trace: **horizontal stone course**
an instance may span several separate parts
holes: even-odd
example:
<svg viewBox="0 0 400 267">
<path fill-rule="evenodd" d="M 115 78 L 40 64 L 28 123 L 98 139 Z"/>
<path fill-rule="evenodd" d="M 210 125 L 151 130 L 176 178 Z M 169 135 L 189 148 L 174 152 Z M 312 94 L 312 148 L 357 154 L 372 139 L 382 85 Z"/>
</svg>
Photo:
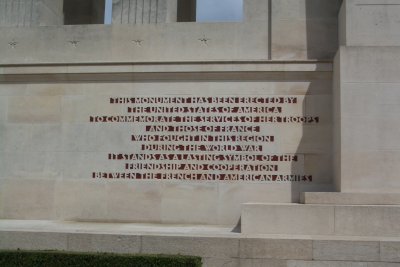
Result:
<svg viewBox="0 0 400 267">
<path fill-rule="evenodd" d="M 327 192 L 302 192 L 300 197 L 301 203 L 306 204 L 325 204 L 348 205 L 400 205 L 400 194 L 380 193 L 361 193 Z"/>
<path fill-rule="evenodd" d="M 283 234 L 312 235 L 354 236 L 399 237 L 400 233 L 398 221 L 400 220 L 400 205 L 335 205 L 329 204 L 325 205 L 307 204 L 256 204 L 248 203 L 243 205 L 241 221 L 242 223 L 242 232 L 248 234 Z"/>
<path fill-rule="evenodd" d="M 173 254 L 192 255 L 204 257 L 225 258 L 238 258 L 239 240 L 235 238 L 229 238 L 207 237 L 203 238 L 189 237 L 180 237 L 158 236 L 142 236 L 142 246 L 141 253 L 150 254 Z"/>
<path fill-rule="evenodd" d="M 349 241 L 313 241 L 313 260 L 327 260 L 360 261 L 380 261 L 380 246 L 379 242 L 371 242 Z"/>
<path fill-rule="evenodd" d="M 44 223 L 41 230 L 24 230 L 24 224 L 19 224 L 20 231 L 9 231 L 4 225 L 0 231 L 0 249 L 55 250 L 82 252 L 135 253 L 154 254 L 172 254 L 193 255 L 202 257 L 204 266 L 217 267 L 221 266 L 259 267 L 263 266 L 274 267 L 391 267 L 399 266 L 400 261 L 399 256 L 400 241 L 361 241 L 361 238 L 353 237 L 349 240 L 334 240 L 327 237 L 308 237 L 298 238 L 262 236 L 251 238 L 239 233 L 227 233 L 223 236 L 187 232 L 173 233 L 169 227 L 164 228 L 166 232 L 162 233 L 161 228 L 151 233 L 141 233 L 137 231 L 128 230 L 127 225 L 105 224 L 93 226 L 93 231 L 88 231 L 90 224 L 80 230 L 72 230 L 73 223 L 65 223 L 61 228 L 57 222 L 51 228 L 52 232 L 45 232 L 47 228 Z M 116 227 L 120 229 L 119 233 L 106 232 Z"/>
<path fill-rule="evenodd" d="M 247 238 L 240 240 L 240 258 L 255 258 L 278 259 L 298 259 L 309 260 L 313 259 L 312 250 L 312 240 L 297 240 L 291 239 L 287 240 L 277 239 L 261 239 L 259 238 L 255 239 Z"/>
</svg>

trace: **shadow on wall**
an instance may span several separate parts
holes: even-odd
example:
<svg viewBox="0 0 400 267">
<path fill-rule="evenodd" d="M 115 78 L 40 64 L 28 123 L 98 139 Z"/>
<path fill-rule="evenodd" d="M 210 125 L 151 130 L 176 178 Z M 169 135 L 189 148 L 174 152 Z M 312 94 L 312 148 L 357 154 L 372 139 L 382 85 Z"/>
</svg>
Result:
<svg viewBox="0 0 400 267">
<path fill-rule="evenodd" d="M 327 60 L 326 59 L 332 60 L 337 51 L 339 46 L 338 33 L 338 18 L 340 7 L 343 1 L 344 0 L 305 0 L 306 19 L 307 49 L 307 59 Z"/>
<path fill-rule="evenodd" d="M 332 72 L 326 72 L 317 66 L 316 72 L 312 73 L 310 78 L 302 81 L 309 81 L 309 86 L 304 98 L 302 109 L 303 116 L 317 116 L 320 121 L 316 124 L 302 124 L 302 135 L 296 153 L 303 162 L 293 162 L 291 168 L 292 175 L 299 174 L 307 176 L 312 176 L 312 182 L 292 183 L 292 202 L 300 202 L 300 192 L 315 192 L 334 191 L 333 180 L 333 141 L 332 114 L 333 110 L 332 101 Z M 332 60 L 338 49 L 338 15 L 342 0 L 305 0 L 307 45 L 307 59 L 314 60 Z"/>
<path fill-rule="evenodd" d="M 92 24 L 104 24 L 105 6 L 105 0 L 64 0 L 63 6 L 64 20 L 64 25 L 71 25 Z"/>
<path fill-rule="evenodd" d="M 332 95 L 331 72 L 321 72 L 316 71 L 309 79 L 300 80 L 297 82 L 309 82 L 309 85 L 304 95 L 304 99 L 301 110 L 303 117 L 312 118 L 313 122 L 311 123 L 302 124 L 299 134 L 301 136 L 295 154 L 297 157 L 297 161 L 292 161 L 290 174 L 302 176 L 302 181 L 298 182 L 292 182 L 291 187 L 291 199 L 293 203 L 300 203 L 300 192 L 319 192 L 334 191 L 333 187 L 332 136 Z M 297 99 L 301 102 L 301 96 Z M 314 123 L 317 118 L 318 122 Z"/>
</svg>

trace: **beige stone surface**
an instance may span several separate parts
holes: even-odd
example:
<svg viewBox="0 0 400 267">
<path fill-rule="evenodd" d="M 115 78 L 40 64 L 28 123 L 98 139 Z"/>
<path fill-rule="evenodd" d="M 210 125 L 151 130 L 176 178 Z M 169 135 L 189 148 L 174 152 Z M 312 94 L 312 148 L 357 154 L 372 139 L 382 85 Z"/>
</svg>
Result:
<svg viewBox="0 0 400 267">
<path fill-rule="evenodd" d="M 337 150 L 335 158 L 335 182 L 340 185 L 338 191 L 344 192 L 385 193 L 399 193 L 399 185 L 397 176 L 399 155 L 398 128 L 394 126 L 398 124 L 397 109 L 395 102 L 399 95 L 397 89 L 399 76 L 396 67 L 400 52 L 399 47 L 363 47 L 342 47 L 336 59 L 336 65 L 341 68 L 340 76 L 336 76 L 334 101 L 335 105 L 334 116 L 334 127 L 341 130 L 335 133 L 335 150 Z"/>
<path fill-rule="evenodd" d="M 39 179 L 37 180 L 45 179 L 54 180 L 60 178 L 62 175 L 62 153 L 56 152 L 28 152 L 18 151 L 16 152 L 2 152 L 2 157 L 5 165 L 1 176 L 8 179 Z"/>
<path fill-rule="evenodd" d="M 262 70 L 269 74 L 289 70 L 294 76 L 282 76 L 282 80 L 272 82 L 255 80 L 243 81 L 206 81 L 199 83 L 192 79 L 181 81 L 182 77 L 175 77 L 169 82 L 152 80 L 151 68 L 166 73 L 186 70 L 178 64 L 164 65 L 133 65 L 128 69 L 123 65 L 115 65 L 110 71 L 129 71 L 133 69 L 146 75 L 149 80 L 140 82 L 103 83 L 99 81 L 93 83 L 85 82 L 54 82 L 39 84 L 0 86 L 5 111 L 8 115 L 1 131 L 0 148 L 3 166 L 0 178 L 24 178 L 57 180 L 55 192 L 56 219 L 91 220 L 178 223 L 196 223 L 236 225 L 240 217 L 240 205 L 245 202 L 298 202 L 300 191 L 331 191 L 330 135 L 329 102 L 331 92 L 330 77 L 331 66 L 327 64 L 306 63 L 302 64 L 265 63 L 261 64 L 239 63 L 228 64 L 211 63 L 206 66 L 192 63 L 187 66 L 195 75 L 211 68 L 218 74 L 224 69 L 244 72 Z M 130 134 L 144 134 L 143 124 L 98 124 L 88 123 L 90 115 L 126 115 L 126 105 L 109 105 L 109 98 L 119 96 L 159 96 L 161 91 L 163 96 L 244 96 L 244 90 L 248 90 L 247 95 L 260 97 L 273 95 L 277 96 L 296 97 L 299 103 L 295 105 L 283 105 L 283 115 L 294 116 L 305 114 L 312 116 L 321 116 L 321 124 L 313 126 L 297 124 L 262 124 L 262 133 L 275 136 L 275 142 L 263 144 L 264 154 L 298 154 L 298 162 L 278 162 L 279 171 L 285 174 L 313 174 L 313 182 L 292 184 L 288 182 L 267 183 L 261 182 L 161 182 L 148 183 L 140 181 L 92 181 L 92 171 L 124 171 L 124 161 L 108 161 L 108 153 L 140 153 L 140 146 L 130 140 Z M 59 66 L 34 68 L 27 66 L 8 68 L 7 73 L 24 76 L 24 73 L 40 74 L 63 72 L 79 72 L 88 77 L 93 73 L 105 71 L 104 66 L 94 65 L 65 67 Z M 26 112 L 33 113 L 37 121 L 30 121 L 31 115 Z M 48 196 L 54 194 L 53 189 L 43 193 Z M 76 195 L 75 199 L 67 199 L 70 194 Z M 53 218 L 53 214 L 48 213 L 46 218 Z M 98 199 L 106 202 L 98 205 Z M 302 80 L 293 79 L 298 75 Z M 316 75 L 311 79 L 308 74 Z M 320 68 L 321 72 L 315 73 Z"/>
<path fill-rule="evenodd" d="M 96 252 L 111 253 L 136 254 L 140 253 L 141 241 L 141 237 L 139 236 L 122 235 L 100 234 L 94 234 L 77 233 L 73 234 L 68 234 L 68 251 L 85 252 Z"/>
<path fill-rule="evenodd" d="M 242 233 L 249 234 L 281 234 L 324 235 L 331 235 L 335 233 L 334 215 L 334 207 L 330 206 L 314 205 L 284 204 L 255 204 L 247 203 L 242 206 L 241 227 Z"/>
<path fill-rule="evenodd" d="M 100 181 L 81 181 L 67 180 L 65 181 L 58 181 L 55 190 L 55 199 L 56 215 L 58 219 L 67 221 L 74 220 L 93 221 L 100 220 L 104 221 L 107 217 L 107 202 L 106 186 L 104 182 Z"/>
<path fill-rule="evenodd" d="M 400 218 L 400 206 L 337 206 L 335 209 L 335 232 L 339 235 L 355 235 L 362 236 L 366 235 L 373 236 L 399 236 L 400 231 L 398 221 Z"/>
<path fill-rule="evenodd" d="M 341 30 L 340 39 L 340 44 L 350 46 L 399 46 L 400 42 L 399 34 L 400 34 L 399 28 L 400 24 L 399 20 L 399 15 L 400 7 L 397 2 L 393 2 L 388 0 L 372 0 L 368 1 L 358 0 L 344 0 L 340 13 L 340 26 Z"/>
<path fill-rule="evenodd" d="M 49 219 L 54 218 L 55 209 L 54 205 L 55 197 L 54 195 L 55 181 L 49 180 L 9 179 L 11 180 L 2 180 L 1 184 L 2 188 L 1 192 L 2 196 L 1 200 L 2 210 L 2 218 L 19 219 L 29 219 L 33 218 L 40 219 Z"/>
<path fill-rule="evenodd" d="M 348 205 L 400 205 L 400 194 L 380 193 L 381 194 L 367 193 L 360 193 L 326 192 L 302 192 L 301 195 L 301 203 L 306 204 L 325 204 Z"/>
<path fill-rule="evenodd" d="M 385 241 L 387 242 L 380 242 L 380 248 L 381 260 L 387 262 L 400 262 L 400 246 L 398 243 L 394 242 L 389 242 Z"/>
<path fill-rule="evenodd" d="M 125 182 L 115 181 L 116 182 L 107 183 L 106 186 L 107 220 L 112 221 L 124 221 L 147 222 L 162 222 L 163 208 L 162 203 L 163 185 L 154 181 L 133 183 L 129 181 Z M 177 214 L 187 214 L 182 211 L 178 211 L 175 213 L 171 213 L 171 217 L 179 216 Z M 175 221 L 180 221 L 177 217 Z"/>
<path fill-rule="evenodd" d="M 57 96 L 48 96 L 36 97 L 38 96 L 27 97 L 21 96 L 23 97 L 12 97 L 9 99 L 8 116 L 8 122 L 13 123 L 51 123 L 60 122 L 61 118 L 61 98 Z"/>
<path fill-rule="evenodd" d="M 313 241 L 313 260 L 332 260 L 355 261 L 380 261 L 380 246 L 379 242 L 360 242 L 358 243 L 354 241 Z"/>
<path fill-rule="evenodd" d="M 68 235 L 64 233 L 49 233 L 43 232 L 41 233 L 25 231 L 25 232 L 18 231 L 14 232 L 0 231 L 0 248 L 3 250 L 18 250 L 16 249 L 25 250 L 67 250 L 68 247 L 67 242 Z"/>
<path fill-rule="evenodd" d="M 22 63 L 58 63 L 67 62 L 76 63 L 123 62 L 127 63 L 147 61 L 151 62 L 207 60 L 228 60 L 268 59 L 267 49 L 268 45 L 267 38 L 267 32 L 258 30 L 264 28 L 265 21 L 253 21 L 255 22 L 243 23 L 234 22 L 228 23 L 178 23 L 138 25 L 134 27 L 127 25 L 115 25 L 111 27 L 106 27 L 99 25 L 80 25 L 76 26 L 21 28 L 1 28 L 0 31 L 4 39 L 10 42 L 18 36 L 16 48 L 10 48 L 7 42 L 0 47 L 1 64 Z M 199 40 L 205 36 L 209 40 L 206 46 Z M 141 46 L 136 45 L 132 40 L 142 40 Z M 63 76 L 50 75 L 56 79 Z M 77 41 L 76 46 L 70 43 Z M 41 38 L 33 38 L 37 35 Z"/>
<path fill-rule="evenodd" d="M 272 47 L 271 49 L 272 59 L 279 60 L 304 59 L 325 59 L 332 58 L 338 49 L 337 30 L 338 21 L 337 14 L 340 7 L 340 1 L 336 1 L 324 0 L 320 1 L 300 0 L 272 0 L 271 25 L 271 39 Z"/>
<path fill-rule="evenodd" d="M 361 236 L 390 237 L 399 237 L 399 227 L 398 225 L 400 206 L 396 205 L 321 205 L 309 204 L 305 205 L 299 204 L 254 204 L 248 203 L 243 205 L 241 220 L 241 225 L 242 233 L 249 234 L 286 234 L 311 235 Z"/>
<path fill-rule="evenodd" d="M 161 209 L 160 207 L 161 218 L 163 223 L 182 223 L 184 224 L 191 223 L 202 224 L 200 223 L 214 224 L 218 224 L 218 200 L 218 184 L 212 182 L 206 183 L 186 182 L 188 183 L 172 182 L 165 182 L 162 194 Z M 230 222 L 231 224 L 235 222 Z"/>
<path fill-rule="evenodd" d="M 309 260 L 313 259 L 313 248 L 312 241 L 302 240 L 293 240 L 295 239 L 285 240 L 263 239 L 248 238 L 246 239 L 240 240 L 240 258 L 249 259 L 254 259 L 252 258 L 261 259 L 263 258 L 268 259 L 294 259 Z"/>
<path fill-rule="evenodd" d="M 84 222 L 12 220 L 0 220 L 0 249 L 53 249 L 83 252 L 144 253 L 199 255 L 206 266 L 248 266 L 257 267 L 264 266 L 281 267 L 285 266 L 312 267 L 328 266 L 339 267 L 391 267 L 398 266 L 398 249 L 399 237 L 390 237 L 330 236 L 314 235 L 301 236 L 295 235 L 260 235 L 252 237 L 239 233 L 231 232 L 231 228 L 222 228 L 218 226 L 190 225 L 171 225 L 120 223 L 94 223 Z"/>
</svg>

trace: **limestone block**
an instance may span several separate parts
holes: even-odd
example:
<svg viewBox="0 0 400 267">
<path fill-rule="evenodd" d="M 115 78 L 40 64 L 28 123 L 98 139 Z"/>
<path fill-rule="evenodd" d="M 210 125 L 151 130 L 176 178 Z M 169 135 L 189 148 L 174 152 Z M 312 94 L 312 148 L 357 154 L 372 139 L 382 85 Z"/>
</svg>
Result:
<svg viewBox="0 0 400 267">
<path fill-rule="evenodd" d="M 94 150 L 101 151 L 107 151 L 111 152 L 118 151 L 140 151 L 141 148 L 139 142 L 132 142 L 130 135 L 139 135 L 144 133 L 144 128 L 143 124 L 137 124 L 139 123 L 131 124 L 126 124 L 112 124 L 90 125 L 89 127 L 95 126 L 96 130 L 96 139 L 93 143 L 95 144 Z M 108 112 L 104 114 L 109 114 Z"/>
<path fill-rule="evenodd" d="M 53 151 L 61 151 L 62 145 L 62 124 L 34 124 L 31 129 L 30 151 L 40 152 Z"/>
<path fill-rule="evenodd" d="M 0 231 L 0 249 L 5 250 L 18 250 L 16 249 L 25 250 L 56 250 L 63 251 L 67 250 L 67 233 L 55 233 L 20 231 L 13 232 L 11 231 Z"/>
<path fill-rule="evenodd" d="M 399 121 L 397 116 L 398 108 L 395 103 L 399 96 L 398 88 L 399 78 L 397 67 L 400 54 L 398 47 L 342 47 L 336 59 L 336 68 L 340 67 L 335 83 L 334 98 L 334 127 L 336 131 L 334 135 L 335 165 L 335 182 L 340 185 L 338 189 L 342 192 L 389 193 L 398 193 L 400 186 L 396 174 L 399 170 L 398 164 L 400 144 L 398 138 L 399 131 L 397 125 Z"/>
<path fill-rule="evenodd" d="M 6 167 L 4 170 L 3 176 L 6 178 L 13 178 L 36 179 L 53 179 L 60 178 L 62 171 L 62 153 L 58 152 L 14 152 L 5 152 L 3 155 L 5 161 Z"/>
<path fill-rule="evenodd" d="M 340 5 L 340 1 L 331 1 L 327 0 L 321 1 L 314 1 L 304 0 L 300 1 L 290 0 L 274 0 L 272 3 L 272 10 L 271 14 L 272 28 L 271 38 L 272 48 L 272 58 L 277 60 L 302 59 L 323 59 L 332 58 L 336 52 L 338 46 L 337 33 L 337 23 L 338 25 L 337 15 Z"/>
<path fill-rule="evenodd" d="M 68 234 L 68 251 L 85 252 L 92 252 L 117 253 L 136 254 L 140 253 L 140 236 L 128 235 L 99 234 L 72 233 L 73 234 Z"/>
<path fill-rule="evenodd" d="M 313 240 L 313 260 L 332 260 L 355 261 L 380 261 L 380 247 L 379 242 L 337 241 L 331 240 L 325 241 Z"/>
<path fill-rule="evenodd" d="M 216 205 L 218 198 L 218 194 L 217 183 L 209 182 L 201 182 L 199 183 L 187 181 L 186 183 L 174 182 L 165 182 L 162 195 L 161 210 L 161 218 L 163 223 L 193 223 L 218 224 L 218 219 L 217 213 L 218 211 L 218 205 Z"/>
<path fill-rule="evenodd" d="M 397 2 L 393 2 L 388 0 L 373 0 L 369 1 L 357 0 L 344 0 L 340 12 L 340 44 L 348 46 L 398 46 L 400 43 L 400 6 Z"/>
<path fill-rule="evenodd" d="M 4 140 L 4 150 L 10 152 L 25 151 L 29 151 L 31 147 L 31 141 L 32 125 L 27 123 L 20 124 L 8 123 L 6 124 L 2 124 L 2 132 Z"/>
<path fill-rule="evenodd" d="M 60 220 L 82 220 L 91 221 L 100 220 L 104 221 L 107 214 L 107 202 L 106 187 L 103 181 L 76 181 L 61 180 L 56 183 L 54 202 L 56 213 L 56 217 Z"/>
<path fill-rule="evenodd" d="M 390 262 L 400 262 L 400 243 L 398 242 L 392 242 L 387 241 L 383 242 L 380 242 L 380 249 L 381 257 L 381 261 Z"/>
<path fill-rule="evenodd" d="M 35 96 L 29 97 L 10 97 L 9 101 L 8 116 L 8 122 L 13 123 L 53 123 L 60 122 L 61 118 L 61 98 L 58 96 L 43 96 L 39 97 Z"/>
<path fill-rule="evenodd" d="M 108 220 L 117 221 L 150 222 L 154 222 L 161 223 L 161 213 L 162 215 L 161 204 L 163 191 L 162 190 L 163 185 L 155 181 L 139 181 L 135 182 L 129 181 L 126 182 L 122 181 L 116 181 L 106 183 L 107 205 L 107 216 Z M 177 210 L 180 206 L 176 206 Z"/>
<path fill-rule="evenodd" d="M 400 225 L 397 223 L 400 218 L 400 206 L 337 206 L 335 209 L 335 232 L 339 235 L 377 236 L 394 236 L 398 237 L 400 232 Z M 365 218 L 369 218 L 367 223 Z"/>
<path fill-rule="evenodd" d="M 242 205 L 241 230 L 245 234 L 255 234 L 259 233 L 268 234 L 303 234 L 307 235 L 312 234 L 316 234 L 329 235 L 334 233 L 334 206 L 286 204 L 253 204 L 249 203 Z"/>
<path fill-rule="evenodd" d="M 395 151 L 375 150 L 367 150 L 363 151 L 359 151 L 347 152 L 349 151 L 342 152 L 341 187 L 341 192 L 353 192 L 376 193 L 381 193 L 385 192 L 390 193 L 399 193 L 399 188 L 400 184 L 396 174 L 399 170 L 398 162 L 400 158 L 400 152 Z"/>
<path fill-rule="evenodd" d="M 96 138 L 97 136 L 98 129 L 97 125 L 91 125 L 87 123 L 62 123 L 62 139 L 61 143 L 62 147 L 62 151 L 69 152 L 85 152 L 96 151 L 97 146 L 98 142 Z"/>
<path fill-rule="evenodd" d="M 172 254 L 191 255 L 209 258 L 238 258 L 239 240 L 235 238 L 202 237 L 186 237 L 164 236 L 142 236 L 142 249 L 141 253 L 148 254 Z"/>
<path fill-rule="evenodd" d="M 63 157 L 62 172 L 64 179 L 70 180 L 71 179 L 84 180 L 91 179 L 93 172 L 111 171 L 115 171 L 122 168 L 120 162 L 111 162 L 108 160 L 107 153 L 101 153 L 90 151 L 92 152 L 63 152 Z M 73 168 L 70 167 L 73 166 Z"/>
<path fill-rule="evenodd" d="M 222 224 L 226 225 L 238 222 L 241 212 L 237 207 L 243 203 L 255 201 L 273 203 L 291 203 L 295 197 L 292 192 L 292 185 L 288 184 L 274 184 L 262 185 L 258 183 L 218 183 L 218 224 Z"/>
<path fill-rule="evenodd" d="M 340 55 L 342 59 L 341 66 L 343 66 L 341 80 L 342 82 L 361 83 L 399 83 L 400 79 L 397 68 L 400 57 L 400 47 L 392 46 L 394 47 L 381 47 L 376 46 L 372 47 L 340 47 Z"/>
<path fill-rule="evenodd" d="M 2 196 L 3 218 L 14 219 L 34 219 L 38 220 L 43 219 L 54 219 L 54 198 L 55 182 L 50 180 L 29 180 L 14 179 L 10 180 L 2 180 Z"/>
<path fill-rule="evenodd" d="M 25 93 L 25 90 L 27 86 L 26 84 L 0 84 L 0 95 L 3 96 L 22 95 Z M 8 102 L 8 99 L 7 100 Z"/>
<path fill-rule="evenodd" d="M 277 239 L 245 238 L 240 240 L 240 258 L 257 259 L 261 258 L 272 259 L 294 259 L 309 260 L 314 259 L 312 255 L 313 251 L 312 240 L 297 240 L 289 239 L 291 240 Z"/>
</svg>

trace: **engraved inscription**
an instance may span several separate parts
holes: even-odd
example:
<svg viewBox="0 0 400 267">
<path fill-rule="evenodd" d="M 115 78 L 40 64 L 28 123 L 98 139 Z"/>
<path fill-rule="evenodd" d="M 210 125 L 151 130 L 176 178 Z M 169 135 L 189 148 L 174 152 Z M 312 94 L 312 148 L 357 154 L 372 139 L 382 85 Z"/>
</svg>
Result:
<svg viewBox="0 0 400 267">
<path fill-rule="evenodd" d="M 298 97 L 288 96 L 268 96 L 200 97 L 167 97 L 110 97 L 108 104 L 122 106 L 123 114 L 98 114 L 89 116 L 89 122 L 115 124 L 121 123 L 134 125 L 140 129 L 140 134 L 134 133 L 126 133 L 126 139 L 135 144 L 138 150 L 131 153 L 121 153 L 117 151 L 111 151 L 106 156 L 109 162 L 117 162 L 120 166 L 120 171 L 112 172 L 92 171 L 92 179 L 180 180 L 290 182 L 313 182 L 312 174 L 293 174 L 287 171 L 290 165 L 299 160 L 299 155 L 271 152 L 277 149 L 270 149 L 280 137 L 268 132 L 263 128 L 267 125 L 293 124 L 308 125 L 320 123 L 320 118 L 316 116 L 306 116 L 285 111 L 294 105 L 300 105 Z"/>
</svg>

